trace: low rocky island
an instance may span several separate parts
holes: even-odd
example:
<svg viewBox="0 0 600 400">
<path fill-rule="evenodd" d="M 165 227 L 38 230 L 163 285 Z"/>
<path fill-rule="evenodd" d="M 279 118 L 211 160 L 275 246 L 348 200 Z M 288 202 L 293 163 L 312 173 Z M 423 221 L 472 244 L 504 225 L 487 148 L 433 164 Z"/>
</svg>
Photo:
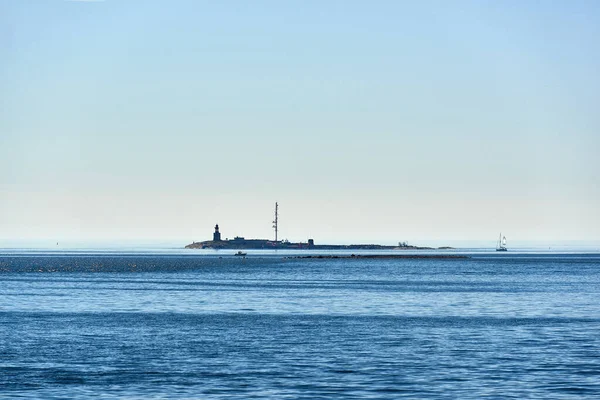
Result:
<svg viewBox="0 0 600 400">
<path fill-rule="evenodd" d="M 433 259 L 460 259 L 471 258 L 465 255 L 432 254 L 357 254 L 359 255 L 352 254 L 350 255 L 315 255 L 295 256 L 285 257 L 289 259 Z"/>
<path fill-rule="evenodd" d="M 184 247 L 187 249 L 223 249 L 236 250 L 259 249 L 288 249 L 292 250 L 297 249 L 324 250 L 451 250 L 454 248 L 445 246 L 437 248 L 410 245 L 405 242 L 401 242 L 396 246 L 373 244 L 355 244 L 345 245 L 323 244 L 315 244 L 313 239 L 310 239 L 306 242 L 290 242 L 286 240 L 280 241 L 276 241 L 265 239 L 247 239 L 239 236 L 232 239 L 228 239 L 222 240 L 218 225 L 216 225 L 213 235 L 213 240 L 198 242 L 194 242 Z"/>
</svg>

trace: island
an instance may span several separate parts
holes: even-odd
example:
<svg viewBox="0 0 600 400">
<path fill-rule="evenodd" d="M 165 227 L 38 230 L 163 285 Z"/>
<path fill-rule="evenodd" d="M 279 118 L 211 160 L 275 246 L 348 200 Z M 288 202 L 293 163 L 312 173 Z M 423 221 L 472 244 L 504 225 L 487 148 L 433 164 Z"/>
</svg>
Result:
<svg viewBox="0 0 600 400">
<path fill-rule="evenodd" d="M 430 258 L 439 259 L 460 259 L 471 258 L 465 255 L 433 254 L 362 254 L 340 255 L 333 255 L 329 254 L 327 255 L 313 255 L 291 256 L 285 258 L 292 259 L 363 259 L 432 259 Z"/>
<path fill-rule="evenodd" d="M 299 249 L 322 250 L 451 250 L 454 248 L 446 246 L 437 248 L 410 245 L 406 242 L 401 242 L 395 246 L 375 244 L 353 244 L 347 245 L 325 244 L 315 244 L 314 239 L 308 239 L 307 242 L 294 242 L 263 239 L 248 239 L 237 236 L 232 239 L 228 239 L 222 240 L 218 223 L 213 234 L 213 239 L 199 242 L 194 242 L 184 247 L 187 249 L 228 249 L 232 250 L 259 249 Z"/>
</svg>

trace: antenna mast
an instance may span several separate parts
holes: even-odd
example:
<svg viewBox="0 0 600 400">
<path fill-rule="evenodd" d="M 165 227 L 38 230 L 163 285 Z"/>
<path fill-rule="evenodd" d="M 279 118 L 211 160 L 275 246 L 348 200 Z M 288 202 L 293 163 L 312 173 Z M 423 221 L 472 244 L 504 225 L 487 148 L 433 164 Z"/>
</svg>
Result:
<svg viewBox="0 0 600 400">
<path fill-rule="evenodd" d="M 275 243 L 277 243 L 278 239 L 278 204 L 276 201 L 275 208 L 275 218 L 273 222 L 273 227 L 275 231 Z"/>
</svg>

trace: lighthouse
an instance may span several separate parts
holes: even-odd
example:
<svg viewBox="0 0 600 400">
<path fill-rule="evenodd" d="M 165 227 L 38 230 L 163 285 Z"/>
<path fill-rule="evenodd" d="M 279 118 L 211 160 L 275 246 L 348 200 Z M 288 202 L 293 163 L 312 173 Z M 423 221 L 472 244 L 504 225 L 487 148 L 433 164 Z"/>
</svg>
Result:
<svg viewBox="0 0 600 400">
<path fill-rule="evenodd" d="M 215 232 L 213 234 L 213 241 L 221 241 L 221 235 L 219 231 L 219 227 L 217 223 L 215 226 Z"/>
</svg>

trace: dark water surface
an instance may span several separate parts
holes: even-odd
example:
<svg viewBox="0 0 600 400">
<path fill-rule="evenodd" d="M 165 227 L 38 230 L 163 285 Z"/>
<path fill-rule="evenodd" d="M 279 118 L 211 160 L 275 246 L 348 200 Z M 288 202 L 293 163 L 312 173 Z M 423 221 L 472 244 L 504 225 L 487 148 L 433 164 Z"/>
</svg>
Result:
<svg viewBox="0 0 600 400">
<path fill-rule="evenodd" d="M 273 255 L 256 255 L 245 259 L 204 255 L 84 254 L 32 255 L 0 254 L 0 398 L 308 398 L 507 398 L 600 398 L 600 255 L 516 255 L 476 254 L 469 260 L 419 260 L 287 259 Z"/>
</svg>

